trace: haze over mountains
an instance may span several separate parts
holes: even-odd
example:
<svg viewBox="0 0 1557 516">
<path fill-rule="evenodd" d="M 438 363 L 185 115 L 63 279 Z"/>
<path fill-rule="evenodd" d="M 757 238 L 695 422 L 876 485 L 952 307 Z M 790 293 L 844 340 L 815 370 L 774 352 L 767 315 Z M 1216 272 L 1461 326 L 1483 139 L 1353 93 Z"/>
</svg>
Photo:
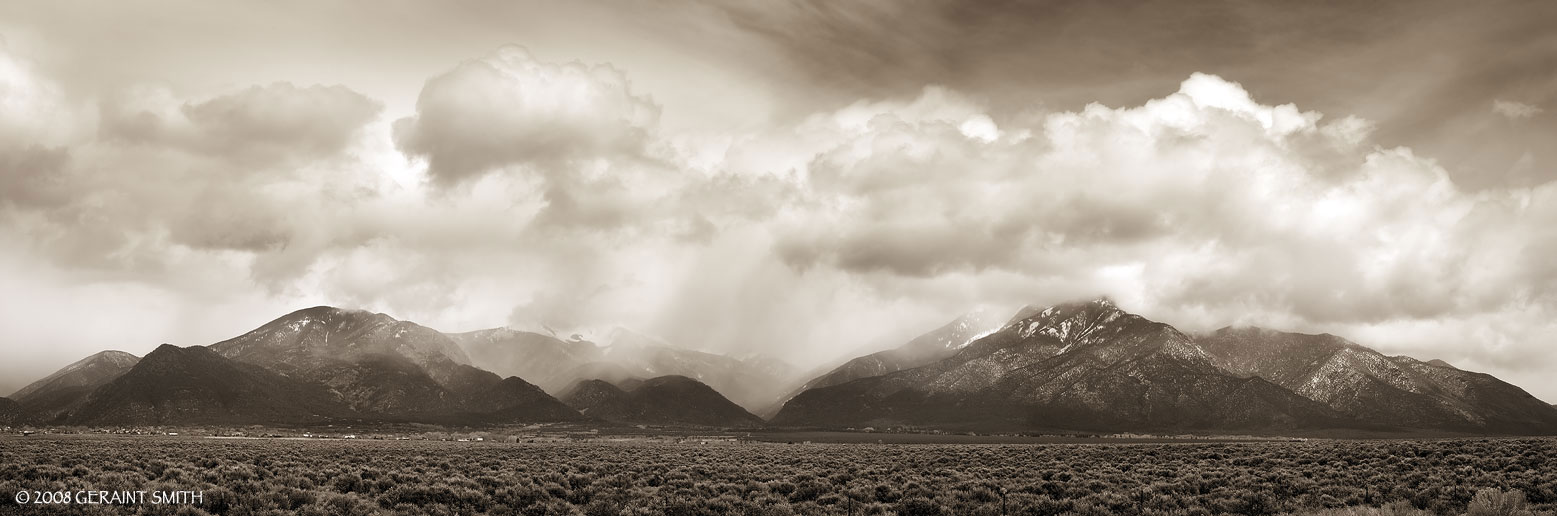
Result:
<svg viewBox="0 0 1557 516">
<path fill-rule="evenodd" d="M 758 409 L 781 401 L 772 387 L 792 380 L 797 373 L 794 367 L 780 360 L 763 357 L 738 358 L 686 349 L 622 328 L 613 328 L 591 337 L 576 335 L 562 337 L 552 334 L 497 328 L 449 335 L 481 366 L 501 374 L 526 378 L 553 394 L 559 394 L 581 380 L 602 379 L 613 383 L 636 379 L 640 380 L 670 375 L 690 377 L 707 384 L 747 409 Z"/>
<path fill-rule="evenodd" d="M 787 394 L 781 401 L 786 402 L 802 392 L 816 388 L 832 386 L 863 378 L 878 376 L 935 362 L 952 356 L 969 343 L 999 328 L 1004 321 L 993 309 L 981 309 L 964 315 L 901 346 L 869 354 L 852 359 L 805 383 Z M 767 410 L 770 416 L 783 406 L 779 403 Z"/>
<path fill-rule="evenodd" d="M 143 357 L 109 350 L 83 359 L 0 400 L 0 423 L 99 425 L 218 424 L 307 424 L 340 421 L 494 424 L 549 422 L 745 428 L 764 426 L 827 428 L 906 427 L 1002 431 L 1300 432 L 1330 430 L 1520 434 L 1557 434 L 1557 409 L 1490 375 L 1464 371 L 1442 362 L 1387 356 L 1332 335 L 1305 335 L 1255 328 L 1227 328 L 1199 337 L 1124 311 L 1106 299 L 1023 309 L 1010 319 L 988 311 L 964 315 L 899 347 L 858 357 L 814 378 L 785 381 L 796 376 L 789 364 L 686 350 L 618 327 L 593 339 L 504 329 L 448 334 L 382 314 L 321 306 L 293 312 L 231 339 L 206 346 L 162 346 Z M 766 423 L 754 411 L 774 414 Z"/>
</svg>

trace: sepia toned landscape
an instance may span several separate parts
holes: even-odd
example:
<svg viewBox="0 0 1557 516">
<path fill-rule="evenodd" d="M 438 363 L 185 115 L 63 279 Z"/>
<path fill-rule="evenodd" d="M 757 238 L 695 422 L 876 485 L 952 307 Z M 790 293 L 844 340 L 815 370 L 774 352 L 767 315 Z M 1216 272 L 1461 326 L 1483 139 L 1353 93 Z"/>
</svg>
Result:
<svg viewBox="0 0 1557 516">
<path fill-rule="evenodd" d="M 163 346 L 142 358 L 114 351 L 97 354 L 24 388 L 5 420 L 19 435 L 0 438 L 0 490 L 34 493 L 47 503 L 11 505 L 30 514 L 732 514 L 1540 514 L 1557 509 L 1557 438 L 1482 437 L 1557 434 L 1557 409 L 1493 377 L 1403 357 L 1387 357 L 1337 337 L 1230 328 L 1196 338 L 1121 310 L 1106 299 L 1021 310 L 1003 325 L 959 318 L 888 353 L 854 359 L 798 387 L 772 386 L 767 394 L 795 391 L 768 420 L 755 415 L 700 381 L 699 367 L 727 368 L 733 360 L 572 365 L 582 378 L 601 370 L 648 370 L 680 364 L 687 376 L 576 379 L 555 397 L 513 375 L 506 378 L 470 365 L 456 337 L 380 314 L 320 307 L 301 310 L 212 346 Z M 539 366 L 546 349 L 560 357 L 543 368 L 559 375 L 574 356 L 602 359 L 595 344 L 526 334 L 506 343 L 513 362 Z M 201 493 L 194 504 L 80 503 L 82 493 L 179 490 Z M 1068 386 L 1036 399 L 1012 396 L 1053 382 L 1059 378 Z M 631 353 L 631 357 L 677 355 L 673 349 Z M 1086 396 L 1109 395 L 1105 403 L 1086 403 Z M 495 354 L 493 339 L 475 344 Z M 68 493 L 64 505 L 45 493 Z"/>
<path fill-rule="evenodd" d="M 506 0 L 403 1 L 57 0 L 0 5 L 0 515 L 1115 515 L 1557 515 L 1557 5 L 1541 0 L 1286 1 Z"/>
</svg>

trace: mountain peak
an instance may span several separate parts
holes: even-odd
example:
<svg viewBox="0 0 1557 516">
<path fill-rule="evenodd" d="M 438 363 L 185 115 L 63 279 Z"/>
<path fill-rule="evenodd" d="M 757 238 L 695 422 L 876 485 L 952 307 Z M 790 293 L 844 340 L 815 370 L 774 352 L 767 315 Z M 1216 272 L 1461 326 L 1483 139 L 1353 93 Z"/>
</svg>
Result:
<svg viewBox="0 0 1557 516">
<path fill-rule="evenodd" d="M 161 344 L 151 352 L 146 355 L 145 358 L 152 358 L 154 354 L 160 356 L 165 355 L 172 353 L 177 353 L 185 349 L 169 343 Z"/>
<path fill-rule="evenodd" d="M 84 360 L 101 360 L 105 359 L 112 360 L 120 360 L 128 358 L 139 358 L 130 353 L 118 350 L 103 350 L 88 357 Z"/>
<path fill-rule="evenodd" d="M 300 309 L 293 312 L 289 315 L 301 314 L 318 315 L 346 315 L 369 314 L 374 313 L 361 309 L 344 308 L 327 305 L 318 305 L 316 306 Z"/>
<path fill-rule="evenodd" d="M 133 366 L 140 358 L 132 354 L 116 350 L 106 350 L 94 354 L 67 366 L 55 374 L 62 374 L 93 367 L 126 367 Z"/>
<path fill-rule="evenodd" d="M 1118 308 L 1109 298 L 1098 298 L 1092 300 L 1063 303 L 1050 306 L 1014 323 L 1020 327 L 1018 331 L 1021 337 L 1028 338 L 1040 333 L 1051 336 L 1062 341 L 1066 341 L 1079 334 L 1092 332 L 1100 327 L 1121 325 L 1142 318 Z"/>
<path fill-rule="evenodd" d="M 708 388 L 705 384 L 695 379 L 682 375 L 665 375 L 645 380 L 634 388 L 653 387 L 668 387 L 673 386 L 689 388 Z"/>
<path fill-rule="evenodd" d="M 382 353 L 402 355 L 423 366 L 436 361 L 446 360 L 458 364 L 468 363 L 468 358 L 450 338 L 434 330 L 410 322 L 400 321 L 385 314 L 323 306 L 316 306 L 289 313 L 242 335 L 211 345 L 212 349 L 225 357 L 262 366 L 286 369 L 315 369 L 326 362 Z"/>
<path fill-rule="evenodd" d="M 327 305 L 321 305 L 293 311 L 277 319 L 272 323 L 286 321 L 333 321 L 350 320 L 373 321 L 384 321 L 393 322 L 397 320 L 386 314 L 360 309 L 341 308 Z"/>
<path fill-rule="evenodd" d="M 206 346 L 193 345 L 185 347 L 180 347 L 172 344 L 164 343 L 148 353 L 138 361 L 137 366 L 147 366 L 168 363 L 177 363 L 189 360 L 202 360 L 208 357 L 219 357 L 219 355 Z"/>
<path fill-rule="evenodd" d="M 1062 311 L 1091 310 L 1120 310 L 1116 303 L 1109 297 L 1105 296 L 1095 298 L 1064 302 L 1055 304 L 1049 307 L 1049 310 Z"/>
<path fill-rule="evenodd" d="M 128 370 L 140 361 L 140 357 L 122 351 L 109 350 L 99 352 L 77 361 L 15 392 L 11 397 L 20 402 L 40 393 L 44 394 L 81 387 L 95 386 L 113 379 Z"/>
</svg>

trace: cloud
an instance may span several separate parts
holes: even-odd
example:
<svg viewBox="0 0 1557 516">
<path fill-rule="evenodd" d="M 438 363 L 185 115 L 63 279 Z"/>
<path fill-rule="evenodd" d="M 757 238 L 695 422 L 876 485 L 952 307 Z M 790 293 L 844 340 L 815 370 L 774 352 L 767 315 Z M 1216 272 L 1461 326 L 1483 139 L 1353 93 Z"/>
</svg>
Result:
<svg viewBox="0 0 1557 516">
<path fill-rule="evenodd" d="M 1194 205 L 1209 182 L 1225 178 L 1225 188 L 1244 184 L 1260 173 L 1280 181 L 1287 170 L 1251 170 L 1229 159 L 1218 163 L 1206 158 L 1217 153 L 1254 160 L 1287 159 L 1289 168 L 1305 167 L 1307 159 L 1333 159 L 1328 156 L 1288 156 L 1288 145 L 1311 145 L 1318 139 L 1332 147 L 1355 148 L 1355 120 L 1321 126 L 1315 113 L 1301 113 L 1291 105 L 1271 107 L 1256 105 L 1238 85 L 1211 76 L 1194 75 L 1177 94 L 1134 109 L 1111 109 L 1096 104 L 1079 113 L 1056 113 L 1030 120 L 1010 122 L 1003 140 L 962 130 L 970 121 L 991 120 L 974 103 L 931 87 L 915 102 L 866 110 L 854 105 L 831 116 L 840 128 L 806 166 L 811 193 L 818 198 L 818 217 L 794 226 L 781 250 L 797 266 L 830 259 L 849 269 L 880 270 L 916 275 L 966 267 L 1050 272 L 1055 263 L 1042 257 L 1041 247 L 1126 247 L 1162 241 L 1217 219 L 1214 209 L 1241 209 L 1238 198 L 1216 199 L 1209 205 Z M 814 132 L 836 128 L 812 127 Z"/>
<path fill-rule="evenodd" d="M 1557 6 L 1498 0 L 1474 6 L 1446 0 L 1393 4 L 1238 2 L 1185 8 L 1165 3 L 1098 4 L 1060 7 L 1044 2 L 918 2 L 912 5 L 876 0 L 839 3 L 801 0 L 784 2 L 715 3 L 733 29 L 779 61 L 757 71 L 800 98 L 801 109 L 843 104 L 859 98 L 903 98 L 934 84 L 977 95 L 989 102 L 993 114 L 1034 109 L 1077 111 L 1093 101 L 1111 106 L 1134 105 L 1162 96 L 1194 71 L 1235 78 L 1267 100 L 1296 101 L 1305 108 L 1338 116 L 1355 115 L 1375 123 L 1374 144 L 1409 147 L 1440 160 L 1456 183 L 1469 190 L 1528 185 L 1557 179 L 1557 150 L 1543 143 L 1557 139 L 1557 119 L 1542 116 L 1516 127 L 1488 122 L 1494 99 L 1516 99 L 1535 106 L 1550 106 L 1557 83 L 1551 50 L 1557 38 L 1548 28 Z M 1527 155 L 1540 166 L 1502 175 Z"/>
<path fill-rule="evenodd" d="M 1515 101 L 1495 100 L 1492 103 L 1492 111 L 1497 114 L 1501 115 L 1513 120 L 1528 119 L 1544 111 L 1536 106 Z"/>
<path fill-rule="evenodd" d="M 207 252 L 299 252 L 320 230 L 318 221 L 334 210 L 331 197 L 360 196 L 376 187 L 372 172 L 348 154 L 366 137 L 362 130 L 378 116 L 380 103 L 341 86 L 298 86 L 282 82 L 236 90 L 204 98 L 180 98 L 164 87 L 136 87 L 96 100 L 74 100 L 50 93 L 43 78 L 23 77 L 28 83 L 7 90 L 31 95 L 10 95 L 0 119 L 27 122 L 34 111 L 96 114 L 75 119 L 73 129 L 26 139 L 0 150 L 5 190 L 0 197 L 0 220 L 28 237 L 17 244 L 47 256 L 61 264 L 114 275 L 149 278 L 174 276 L 179 267 Z"/>
<path fill-rule="evenodd" d="M 416 115 L 395 122 L 395 140 L 405 153 L 427 159 L 429 176 L 437 183 L 449 186 L 506 166 L 531 166 L 545 173 L 564 173 L 567 165 L 599 156 L 629 155 L 642 152 L 650 131 L 659 117 L 659 107 L 646 97 L 633 92 L 625 73 L 606 64 L 587 65 L 579 62 L 556 63 L 539 61 L 522 48 L 509 46 L 484 59 L 468 61 L 426 83 L 417 102 Z"/>
<path fill-rule="evenodd" d="M 219 308 L 253 312 L 225 327 L 172 330 L 193 340 L 224 337 L 305 302 L 361 306 L 453 331 L 509 324 L 567 329 L 620 324 L 691 347 L 738 353 L 760 351 L 809 365 L 875 345 L 897 344 L 976 305 L 1042 303 L 1107 293 L 1131 310 L 1193 330 L 1240 323 L 1343 334 L 1395 351 L 1419 350 L 1504 372 L 1552 366 L 1539 338 L 1557 307 L 1557 269 L 1547 257 L 1557 251 L 1555 183 L 1471 191 L 1459 186 L 1440 162 L 1409 148 L 1380 145 L 1372 121 L 1265 101 L 1237 82 L 1211 74 L 1187 74 L 1146 101 L 1055 110 L 1038 103 L 1008 110 L 981 95 L 941 86 L 845 102 L 796 118 L 776 118 L 740 131 L 676 131 L 658 126 L 659 108 L 620 69 L 604 64 L 542 61 L 517 48 L 506 48 L 425 81 L 415 113 L 392 122 L 379 119 L 379 102 L 347 88 L 279 83 L 188 96 L 166 87 L 135 87 L 90 100 L 38 94 L 0 119 L 28 136 L 40 105 L 93 114 L 58 131 L 59 136 L 0 143 L 5 185 L 0 208 L 7 271 L 48 270 L 17 288 L 87 294 L 106 288 L 115 302 L 147 291 L 173 314 L 137 334 L 143 339 Z M 68 295 L 41 296 L 40 310 L 69 310 Z M 0 321 L 0 331 L 26 324 L 16 316 Z M 28 91 L 51 92 L 34 73 Z"/>
<path fill-rule="evenodd" d="M 25 206 L 48 205 L 64 201 L 68 194 L 57 187 L 59 170 L 69 161 L 70 151 L 64 146 L 77 130 L 80 123 L 78 111 L 66 101 L 58 85 L 35 72 L 32 64 L 11 54 L 0 38 L 0 204 L 9 203 Z"/>
<path fill-rule="evenodd" d="M 241 160 L 264 166 L 280 164 L 296 164 L 329 157 L 342 151 L 357 138 L 358 131 L 378 114 L 382 104 L 342 86 L 319 86 L 299 87 L 286 81 L 263 86 L 256 86 L 208 99 L 188 101 L 175 98 L 171 92 L 161 88 L 141 88 L 116 97 L 101 105 L 102 133 L 108 139 L 130 143 L 166 146 L 227 160 Z"/>
<path fill-rule="evenodd" d="M 11 53 L 4 40 L 0 38 L 0 151 L 28 145 L 57 146 L 70 137 L 80 123 L 76 118 L 78 114 L 68 103 L 59 85 L 38 73 L 33 63 Z"/>
</svg>

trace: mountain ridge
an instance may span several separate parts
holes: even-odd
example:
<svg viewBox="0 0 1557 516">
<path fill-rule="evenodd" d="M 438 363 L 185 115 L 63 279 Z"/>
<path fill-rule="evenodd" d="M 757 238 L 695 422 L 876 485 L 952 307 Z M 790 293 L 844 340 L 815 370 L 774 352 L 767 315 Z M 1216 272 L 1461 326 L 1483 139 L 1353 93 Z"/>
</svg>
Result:
<svg viewBox="0 0 1557 516">
<path fill-rule="evenodd" d="M 1360 420 L 1381 424 L 1454 430 L 1518 433 L 1557 428 L 1557 414 L 1546 404 L 1521 389 L 1489 375 L 1458 369 L 1440 360 L 1424 362 L 1405 356 L 1389 356 L 1332 334 L 1301 334 L 1254 327 L 1237 328 L 1226 327 L 1197 339 L 1227 369 L 1241 375 L 1261 377 Z"/>
<path fill-rule="evenodd" d="M 80 405 L 93 390 L 115 379 L 131 369 L 141 359 L 132 354 L 115 350 L 106 350 L 91 355 L 68 365 L 53 373 L 26 386 L 10 397 L 17 402 L 22 419 L 41 421 L 53 421 L 70 412 Z"/>
<path fill-rule="evenodd" d="M 1431 431 L 1476 434 L 1557 434 L 1557 407 L 1490 375 L 1458 369 L 1445 361 L 1386 355 L 1335 335 L 1291 333 L 1256 327 L 1229 327 L 1195 336 L 1122 309 L 1106 298 L 1039 307 L 1030 304 L 1008 320 L 974 324 L 960 317 L 900 346 L 845 362 L 872 366 L 829 370 L 777 408 L 770 424 L 783 427 L 845 427 L 892 426 L 1045 431 L 1252 432 L 1335 428 L 1390 432 Z M 726 390 L 733 384 L 753 403 L 763 396 L 750 386 L 771 381 L 787 364 L 687 350 L 619 328 L 607 345 L 503 328 L 448 334 L 380 313 L 320 306 L 293 311 L 233 338 L 205 346 L 160 346 L 143 358 L 113 350 L 92 354 L 18 390 L 19 396 L 0 400 L 0 421 L 49 424 L 306 423 L 340 419 L 468 424 L 603 420 L 670 425 L 753 427 L 765 423 Z M 525 371 L 524 375 L 496 373 L 477 366 L 504 361 L 499 369 Z"/>
<path fill-rule="evenodd" d="M 582 418 L 564 404 L 519 377 L 499 375 L 471 365 L 468 355 L 454 339 L 438 331 L 380 313 L 321 306 L 291 312 L 239 336 L 211 345 L 211 349 L 233 360 L 272 369 L 282 374 L 322 385 L 353 412 L 368 417 L 410 420 L 459 418 L 480 420 L 483 414 L 510 420 L 574 420 Z"/>
<path fill-rule="evenodd" d="M 688 377 L 677 375 L 667 375 L 636 382 L 626 387 L 595 379 L 579 381 L 561 396 L 564 402 L 588 416 L 623 423 L 720 427 L 761 427 L 765 421 L 733 402 L 708 385 Z"/>
<path fill-rule="evenodd" d="M 93 391 L 66 419 L 71 424 L 214 424 L 259 421 L 290 423 L 321 421 L 331 416 L 345 416 L 346 412 L 332 403 L 322 388 L 291 379 L 262 367 L 233 361 L 203 346 L 179 347 L 164 343 L 141 359 L 131 370 Z"/>
<path fill-rule="evenodd" d="M 953 356 L 933 364 L 801 393 L 775 415 L 772 424 L 791 426 L 965 425 L 1000 428 L 1051 428 L 1069 430 L 1215 431 L 1343 425 L 1345 418 L 1328 408 L 1260 378 L 1239 378 L 1221 369 L 1191 338 L 1168 325 L 1125 312 L 1106 298 L 1051 306 L 1040 310 L 1026 309 L 998 331 L 973 342 Z"/>
</svg>

